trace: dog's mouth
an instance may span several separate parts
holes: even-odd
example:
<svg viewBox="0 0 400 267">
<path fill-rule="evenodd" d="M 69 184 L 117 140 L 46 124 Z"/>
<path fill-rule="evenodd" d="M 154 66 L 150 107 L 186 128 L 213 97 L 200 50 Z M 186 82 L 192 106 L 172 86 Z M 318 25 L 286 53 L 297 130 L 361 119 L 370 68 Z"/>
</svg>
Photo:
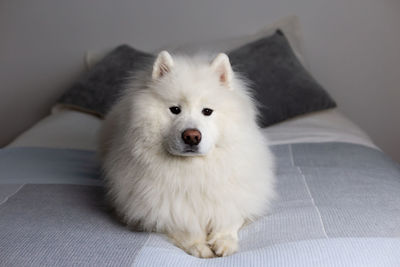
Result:
<svg viewBox="0 0 400 267">
<path fill-rule="evenodd" d="M 198 147 L 186 146 L 188 147 L 186 147 L 179 151 L 170 151 L 171 154 L 178 156 L 190 157 L 199 156 L 203 155 L 200 151 Z"/>
<path fill-rule="evenodd" d="M 173 144 L 166 144 L 166 151 L 175 156 L 189 157 L 202 156 L 206 155 L 208 153 L 204 153 L 202 148 L 198 145 L 193 145 L 178 143 L 180 144 L 171 143 Z"/>
<path fill-rule="evenodd" d="M 199 150 L 197 147 L 189 147 L 185 148 L 182 152 L 182 156 L 193 156 L 200 155 Z"/>
</svg>

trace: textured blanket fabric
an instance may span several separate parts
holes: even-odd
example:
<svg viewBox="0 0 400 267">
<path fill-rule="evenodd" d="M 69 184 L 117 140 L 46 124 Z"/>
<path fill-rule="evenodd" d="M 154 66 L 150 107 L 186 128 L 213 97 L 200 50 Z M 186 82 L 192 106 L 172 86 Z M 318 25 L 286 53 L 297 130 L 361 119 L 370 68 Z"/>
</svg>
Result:
<svg viewBox="0 0 400 267">
<path fill-rule="evenodd" d="M 175 246 L 163 235 L 133 232 L 128 230 L 111 216 L 103 200 L 103 194 L 95 153 L 90 151 L 38 148 L 8 148 L 0 150 L 0 265 L 5 266 L 155 266 L 400 266 L 400 167 L 378 150 L 358 145 L 338 143 L 278 145 L 272 147 L 277 160 L 278 190 L 280 197 L 275 203 L 270 214 L 241 229 L 240 234 L 240 252 L 226 258 L 200 259 L 190 256 Z"/>
</svg>

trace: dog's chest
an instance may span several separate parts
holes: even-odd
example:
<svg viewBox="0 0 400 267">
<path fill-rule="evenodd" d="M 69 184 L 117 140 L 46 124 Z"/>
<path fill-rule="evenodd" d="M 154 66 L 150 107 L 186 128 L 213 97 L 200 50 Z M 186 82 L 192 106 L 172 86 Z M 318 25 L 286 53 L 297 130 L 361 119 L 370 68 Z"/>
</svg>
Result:
<svg viewBox="0 0 400 267">
<path fill-rule="evenodd" d="M 164 181 L 163 189 L 161 194 L 155 192 L 158 196 L 159 203 L 164 203 L 172 213 L 193 211 L 193 215 L 195 215 L 199 212 L 202 211 L 211 216 L 212 214 L 221 212 L 221 210 L 238 208 L 234 206 L 246 193 L 244 188 L 238 183 L 236 179 L 229 179 L 229 177 L 213 176 L 199 172 L 190 177 L 175 177 L 168 181 Z"/>
</svg>

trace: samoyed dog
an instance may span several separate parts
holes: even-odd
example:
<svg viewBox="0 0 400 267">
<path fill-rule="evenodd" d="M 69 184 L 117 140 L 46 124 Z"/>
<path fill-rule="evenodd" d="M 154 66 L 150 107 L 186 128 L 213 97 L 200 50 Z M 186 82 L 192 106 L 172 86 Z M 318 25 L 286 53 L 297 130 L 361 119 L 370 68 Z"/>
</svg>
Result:
<svg viewBox="0 0 400 267">
<path fill-rule="evenodd" d="M 131 80 L 125 93 L 107 116 L 101 131 L 100 148 L 108 195 L 116 211 L 127 225 L 147 231 L 153 231 L 167 234 L 175 244 L 191 255 L 204 258 L 230 255 L 238 250 L 238 231 L 243 225 L 265 214 L 274 195 L 274 182 L 273 159 L 265 139 L 256 123 L 257 110 L 245 83 L 232 69 L 227 54 L 219 54 L 212 60 L 204 56 L 194 57 L 171 55 L 164 50 L 158 55 L 151 69 L 140 74 Z"/>
</svg>

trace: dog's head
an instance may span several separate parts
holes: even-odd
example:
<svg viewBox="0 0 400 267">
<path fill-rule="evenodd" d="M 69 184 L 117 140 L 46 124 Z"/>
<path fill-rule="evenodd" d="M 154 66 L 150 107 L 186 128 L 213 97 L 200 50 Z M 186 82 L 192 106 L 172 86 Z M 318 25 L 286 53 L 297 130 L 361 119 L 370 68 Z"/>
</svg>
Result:
<svg viewBox="0 0 400 267">
<path fill-rule="evenodd" d="M 241 109 L 248 109 L 245 102 L 242 107 L 238 95 L 235 91 L 233 77 L 234 75 L 227 54 L 219 54 L 211 61 L 200 58 L 191 58 L 179 56 L 172 57 L 168 52 L 164 51 L 159 54 L 154 63 L 151 77 L 146 95 L 140 103 L 142 112 L 146 112 L 145 116 L 148 123 L 146 127 L 152 128 L 148 133 L 159 137 L 158 144 L 172 155 L 181 156 L 195 156 L 206 155 L 231 134 L 228 129 L 232 129 L 229 125 L 235 124 L 242 113 Z"/>
</svg>

